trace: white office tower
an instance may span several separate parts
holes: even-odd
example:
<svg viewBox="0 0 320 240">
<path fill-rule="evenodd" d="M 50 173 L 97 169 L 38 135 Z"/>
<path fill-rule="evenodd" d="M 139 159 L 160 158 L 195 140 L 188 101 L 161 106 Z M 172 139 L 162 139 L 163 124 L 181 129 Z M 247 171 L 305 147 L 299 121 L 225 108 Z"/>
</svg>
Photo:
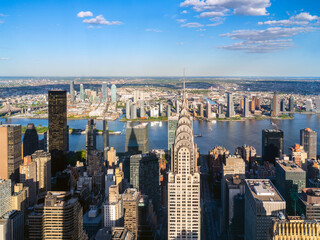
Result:
<svg viewBox="0 0 320 240">
<path fill-rule="evenodd" d="M 306 111 L 309 112 L 313 110 L 313 103 L 312 99 L 307 99 L 306 102 Z"/>
<path fill-rule="evenodd" d="M 200 190 L 200 174 L 197 165 L 197 147 L 194 141 L 192 126 L 185 98 L 185 91 L 184 94 L 184 99 L 181 112 L 178 121 L 172 152 L 172 157 L 171 168 L 168 174 L 168 239 L 200 239 L 201 223 Z"/>
<path fill-rule="evenodd" d="M 122 222 L 123 212 L 123 200 L 122 195 L 119 194 L 119 190 L 117 185 L 113 185 L 108 188 L 109 192 L 108 197 L 104 205 L 103 204 L 104 218 L 104 224 L 103 222 L 104 227 L 110 227 L 108 228 L 114 227 L 121 226 Z"/>
<path fill-rule="evenodd" d="M 280 194 L 269 179 L 247 179 L 245 188 L 245 240 L 269 240 L 268 236 L 270 228 L 272 224 L 272 218 L 280 215 L 281 213 L 285 215 L 286 203 L 282 196 Z"/>
</svg>

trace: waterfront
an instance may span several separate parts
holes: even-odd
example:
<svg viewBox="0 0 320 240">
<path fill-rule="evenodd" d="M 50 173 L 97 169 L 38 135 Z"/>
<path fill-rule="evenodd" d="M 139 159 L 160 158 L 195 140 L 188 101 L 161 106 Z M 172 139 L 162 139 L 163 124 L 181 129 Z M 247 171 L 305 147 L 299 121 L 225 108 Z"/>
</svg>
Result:
<svg viewBox="0 0 320 240">
<path fill-rule="evenodd" d="M 220 145 L 234 153 L 236 147 L 246 144 L 254 146 L 257 150 L 258 155 L 261 155 L 261 141 L 262 129 L 277 127 L 284 131 L 284 139 L 285 153 L 289 153 L 289 147 L 300 141 L 300 129 L 308 127 L 319 133 L 320 131 L 320 115 L 312 114 L 295 114 L 294 119 L 284 120 L 272 120 L 268 119 L 264 120 L 227 121 L 214 121 L 210 122 L 195 120 L 193 124 L 194 134 L 197 135 L 201 133 L 202 137 L 194 138 L 202 154 L 206 154 L 213 146 Z M 149 122 L 149 149 L 167 149 L 167 122 Z M 125 122 L 122 122 L 118 120 L 109 122 L 109 129 L 115 131 L 121 131 L 122 135 L 110 135 L 110 145 L 116 148 L 117 152 L 123 152 L 125 148 Z M 37 125 L 47 126 L 49 122 L 45 119 L 12 119 L 0 119 L 2 123 L 27 125 L 29 123 L 33 123 Z M 70 145 L 70 150 L 75 151 L 85 149 L 85 135 L 70 135 L 69 139 Z M 70 128 L 81 129 L 85 129 L 88 120 L 68 120 L 68 124 Z M 97 148 L 102 150 L 102 136 L 97 134 Z M 102 129 L 102 121 L 97 120 L 97 129 Z M 320 151 L 320 146 L 318 140 L 318 154 Z M 40 139 L 43 136 L 39 135 Z"/>
</svg>

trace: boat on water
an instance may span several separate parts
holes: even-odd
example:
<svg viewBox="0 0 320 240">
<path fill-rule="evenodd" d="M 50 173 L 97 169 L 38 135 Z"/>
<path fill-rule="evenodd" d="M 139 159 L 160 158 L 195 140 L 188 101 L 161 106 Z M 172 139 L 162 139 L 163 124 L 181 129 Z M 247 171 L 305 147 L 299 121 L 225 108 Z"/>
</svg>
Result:
<svg viewBox="0 0 320 240">
<path fill-rule="evenodd" d="M 202 137 L 202 136 L 201 132 L 200 134 L 195 134 L 194 137 Z"/>
</svg>

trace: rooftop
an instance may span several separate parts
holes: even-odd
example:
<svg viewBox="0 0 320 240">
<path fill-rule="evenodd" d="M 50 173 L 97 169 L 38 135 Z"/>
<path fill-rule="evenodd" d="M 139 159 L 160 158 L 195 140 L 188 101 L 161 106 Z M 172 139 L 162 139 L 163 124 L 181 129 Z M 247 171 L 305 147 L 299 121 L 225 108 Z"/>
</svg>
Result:
<svg viewBox="0 0 320 240">
<path fill-rule="evenodd" d="M 304 172 L 304 170 L 298 166 L 295 162 L 286 160 L 278 160 L 277 162 L 282 169 L 284 169 L 284 171 L 291 172 Z"/>
<path fill-rule="evenodd" d="M 137 201 L 139 196 L 139 192 L 134 188 L 128 188 L 123 195 L 123 201 Z"/>
<path fill-rule="evenodd" d="M 278 201 L 285 201 L 282 197 L 278 192 L 272 183 L 269 179 L 249 179 L 245 180 L 248 186 L 251 191 L 251 193 L 256 200 L 257 201 L 271 202 Z"/>
</svg>

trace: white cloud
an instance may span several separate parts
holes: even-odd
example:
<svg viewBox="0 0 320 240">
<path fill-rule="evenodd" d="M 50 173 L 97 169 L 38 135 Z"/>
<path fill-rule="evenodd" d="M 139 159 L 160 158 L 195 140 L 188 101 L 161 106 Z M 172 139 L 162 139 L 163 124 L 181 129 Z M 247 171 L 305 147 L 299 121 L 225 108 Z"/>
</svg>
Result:
<svg viewBox="0 0 320 240">
<path fill-rule="evenodd" d="M 301 21 L 310 21 L 319 20 L 320 18 L 318 16 L 314 16 L 310 15 L 311 14 L 307 12 L 303 12 L 293 17 L 293 19 Z"/>
<path fill-rule="evenodd" d="M 192 7 L 195 11 L 199 12 L 203 12 L 207 11 L 212 12 L 220 12 L 224 14 L 229 13 L 237 15 L 241 15 L 260 16 L 268 15 L 267 8 L 271 6 L 270 0 L 186 0 L 179 5 L 182 7 Z"/>
<path fill-rule="evenodd" d="M 7 15 L 0 13 L 0 17 L 7 17 L 9 15 Z"/>
<path fill-rule="evenodd" d="M 177 45 L 184 45 L 186 43 L 182 42 L 176 42 Z"/>
<path fill-rule="evenodd" d="M 206 29 L 201 28 L 197 30 L 196 31 L 202 32 L 206 31 Z"/>
<path fill-rule="evenodd" d="M 9 60 L 9 58 L 1 57 L 0 60 Z"/>
<path fill-rule="evenodd" d="M 294 45 L 291 39 L 280 39 L 278 40 L 274 40 L 254 41 L 244 41 L 240 42 L 230 45 L 220 47 L 218 48 L 229 50 L 244 51 L 248 53 L 266 53 L 279 50 L 286 49 L 292 47 Z"/>
<path fill-rule="evenodd" d="M 186 23 L 181 25 L 181 27 L 194 28 L 203 27 L 203 25 L 199 23 L 195 22 L 191 22 L 193 23 Z"/>
<path fill-rule="evenodd" d="M 186 10 L 184 10 L 180 13 L 183 14 L 187 14 L 189 12 Z"/>
<path fill-rule="evenodd" d="M 88 19 L 84 19 L 83 22 L 88 24 L 97 25 L 119 25 L 123 24 L 122 22 L 118 21 L 111 21 L 111 22 L 106 20 L 103 16 L 104 15 L 98 15 L 97 17 Z"/>
<path fill-rule="evenodd" d="M 221 25 L 224 21 L 226 19 L 219 17 L 213 17 L 215 18 L 211 18 L 210 20 L 212 23 L 205 25 L 208 26 L 216 26 Z"/>
<path fill-rule="evenodd" d="M 1 21 L 0 19 L 0 24 L 3 24 L 4 22 L 5 21 Z"/>
<path fill-rule="evenodd" d="M 78 13 L 77 16 L 77 17 L 81 18 L 94 16 L 92 15 L 94 14 L 90 11 L 82 11 Z"/>
<path fill-rule="evenodd" d="M 183 23 L 187 21 L 187 19 L 177 19 L 175 20 L 179 23 Z"/>
<path fill-rule="evenodd" d="M 313 21 L 318 20 L 320 19 L 318 16 L 313 16 L 306 12 L 303 12 L 299 14 L 291 17 L 289 19 L 283 20 L 274 20 L 262 22 L 257 23 L 260 25 L 267 25 L 282 26 L 286 26 L 297 25 L 304 26 L 310 24 L 308 23 L 313 23 Z"/>
<path fill-rule="evenodd" d="M 277 27 L 272 28 L 268 28 L 264 30 L 239 30 L 224 34 L 219 36 L 228 37 L 234 40 L 239 40 L 241 41 L 230 45 L 223 46 L 219 48 L 225 49 L 232 50 L 241 50 L 252 53 L 263 53 L 292 47 L 294 44 L 291 38 L 296 35 L 302 33 L 313 31 L 316 28 L 310 27 L 295 27 L 289 28 Z"/>
<path fill-rule="evenodd" d="M 145 31 L 150 32 L 157 32 L 158 33 L 163 31 L 159 29 L 145 29 Z"/>
<path fill-rule="evenodd" d="M 200 15 L 200 17 L 204 18 L 209 17 L 220 17 L 225 16 L 225 13 L 221 12 L 218 12 L 212 11 L 210 12 L 202 12 Z"/>
</svg>

